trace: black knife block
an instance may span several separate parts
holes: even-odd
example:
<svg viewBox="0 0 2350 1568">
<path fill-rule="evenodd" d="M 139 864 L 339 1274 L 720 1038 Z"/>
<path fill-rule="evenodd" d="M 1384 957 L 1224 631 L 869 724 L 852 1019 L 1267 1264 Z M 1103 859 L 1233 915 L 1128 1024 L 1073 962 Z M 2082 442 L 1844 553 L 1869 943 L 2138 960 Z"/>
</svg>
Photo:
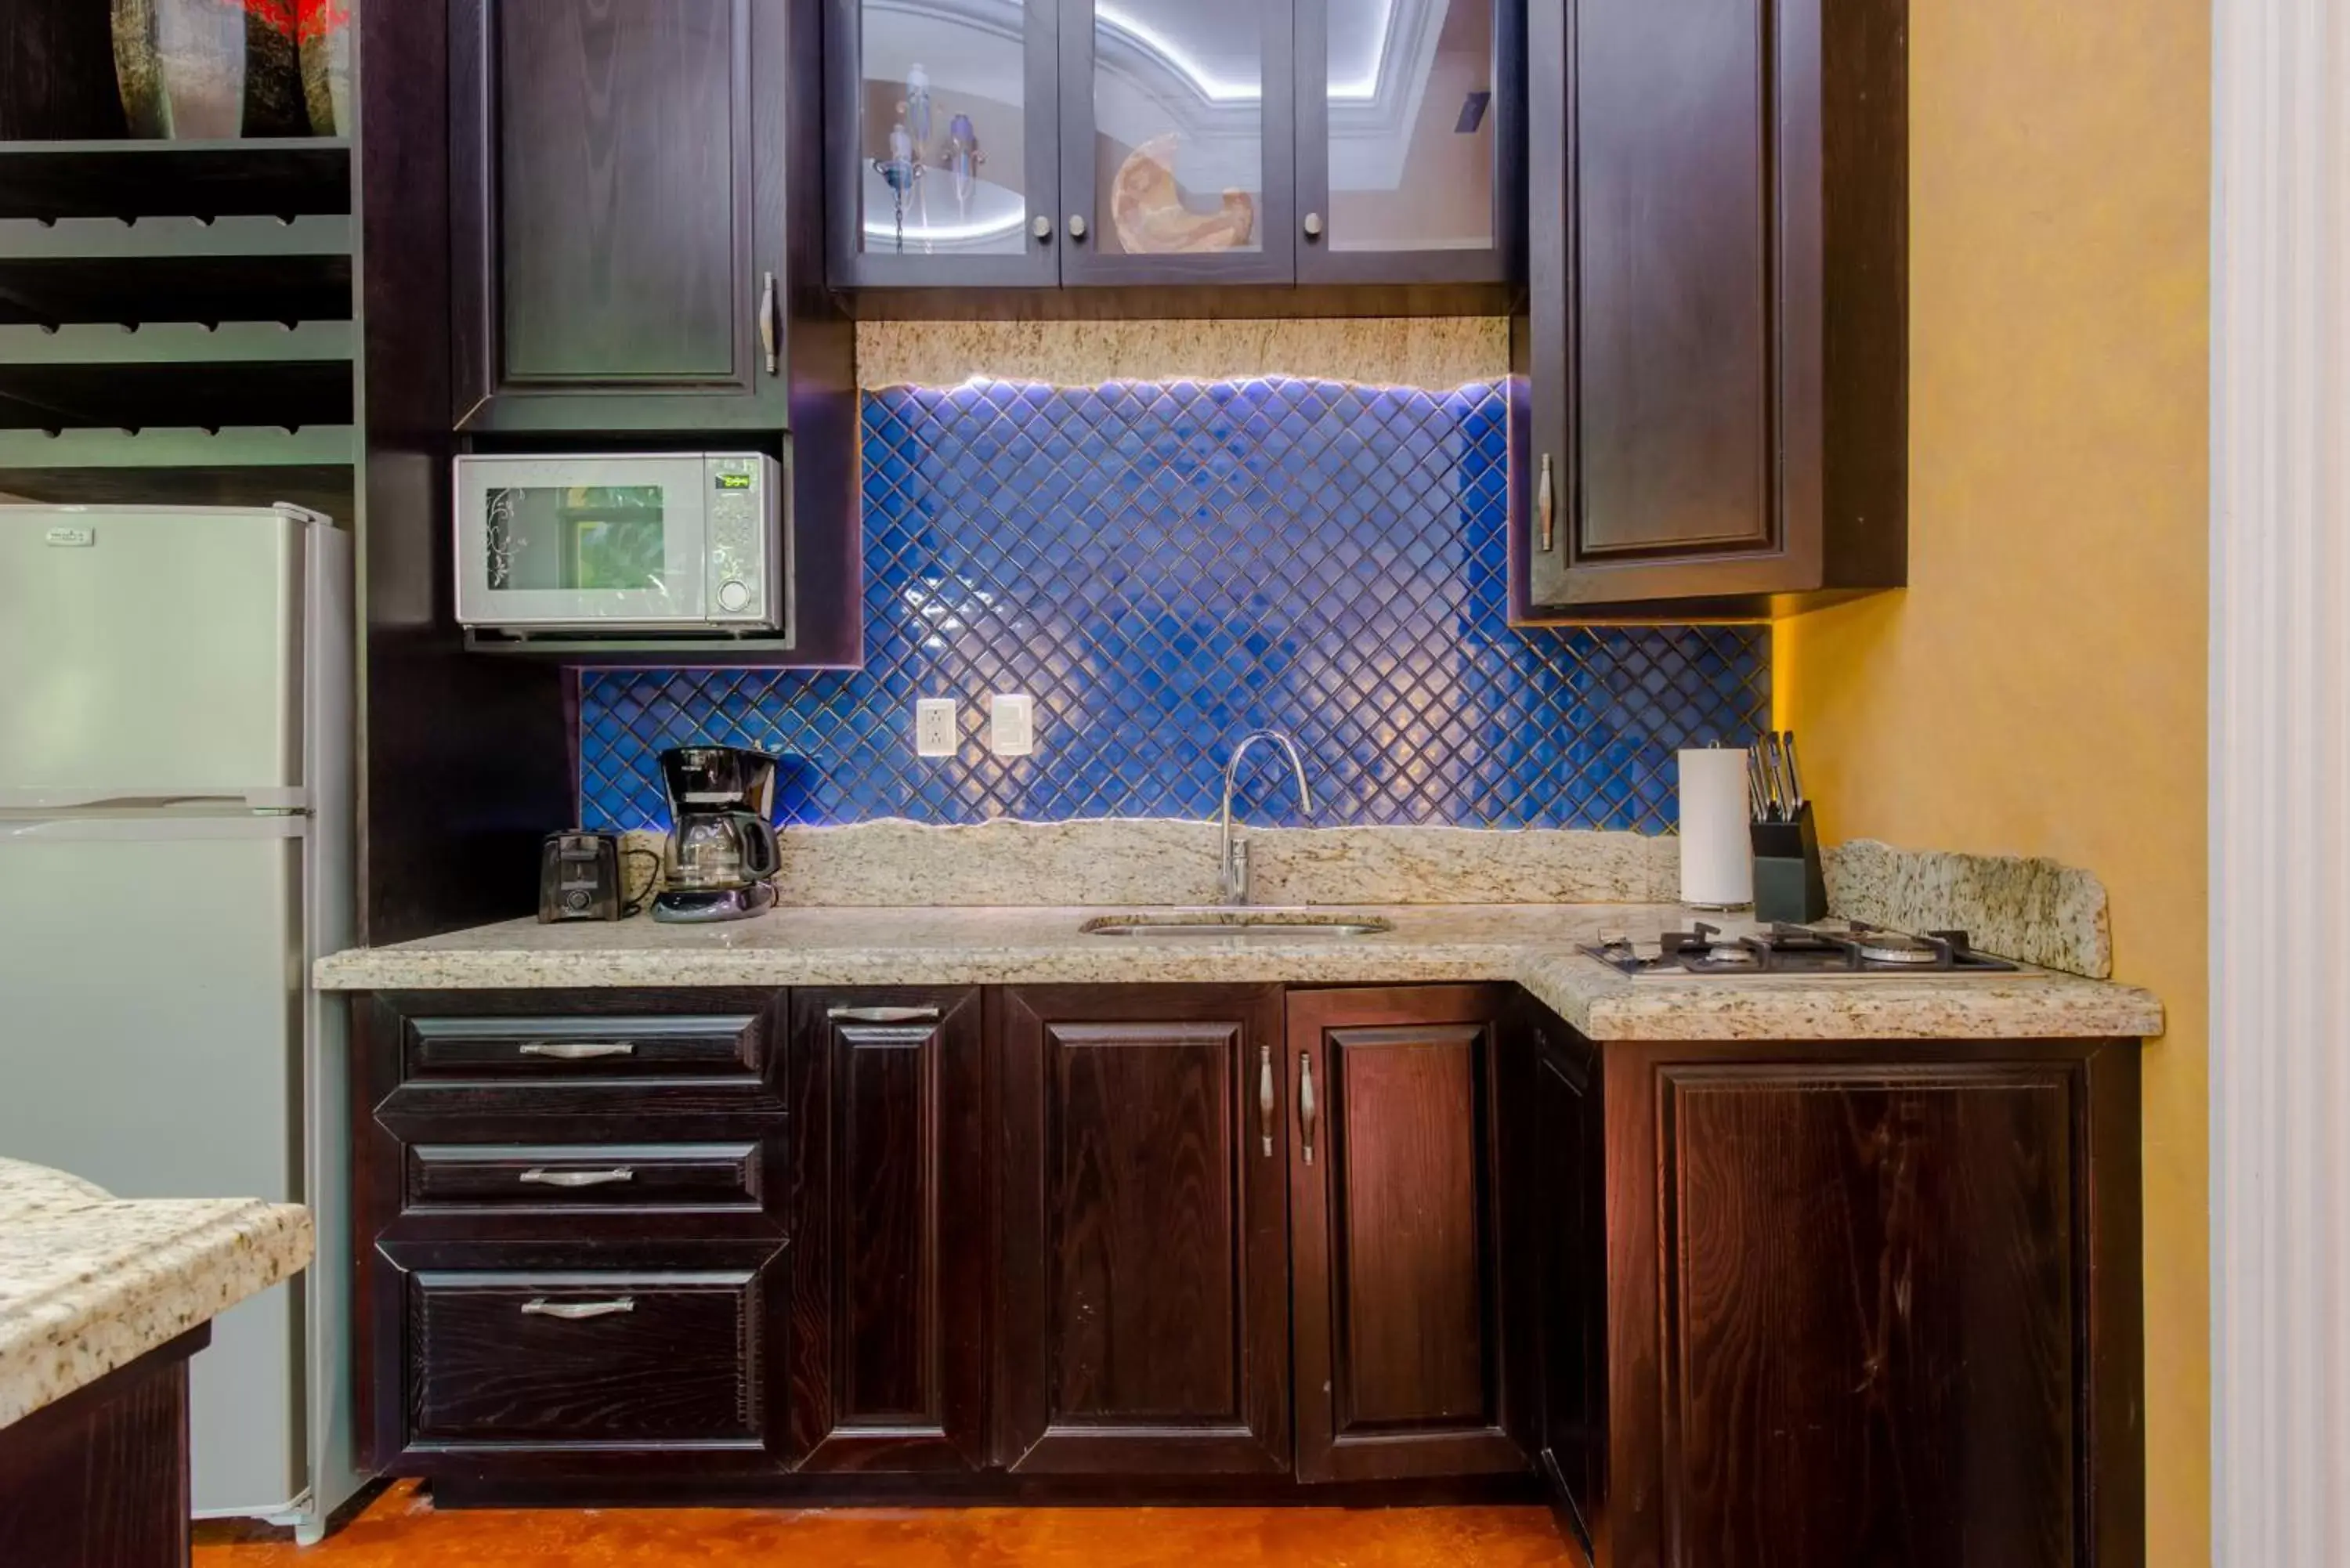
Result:
<svg viewBox="0 0 2350 1568">
<path fill-rule="evenodd" d="M 1822 859 L 1812 805 L 1807 802 L 1799 807 L 1794 822 L 1757 822 L 1751 825 L 1756 920 L 1762 922 L 1810 923 L 1825 918 L 1828 909 Z"/>
</svg>

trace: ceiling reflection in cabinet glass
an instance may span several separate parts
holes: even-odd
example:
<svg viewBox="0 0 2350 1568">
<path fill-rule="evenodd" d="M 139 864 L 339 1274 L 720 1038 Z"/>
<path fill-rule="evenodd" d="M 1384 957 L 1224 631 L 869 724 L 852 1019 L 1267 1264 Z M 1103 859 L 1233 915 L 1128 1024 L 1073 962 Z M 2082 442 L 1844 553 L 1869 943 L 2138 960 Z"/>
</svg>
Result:
<svg viewBox="0 0 2350 1568">
<path fill-rule="evenodd" d="M 1327 138 L 1330 191 L 1328 243 L 1333 250 L 1394 251 L 1488 248 L 1494 243 L 1493 6 L 1491 0 L 1327 0 Z"/>
<path fill-rule="evenodd" d="M 1020 254 L 1025 250 L 1031 176 L 1026 167 L 1025 6 L 1021 0 L 868 0 L 862 7 L 862 245 L 867 252 L 910 254 Z"/>
</svg>

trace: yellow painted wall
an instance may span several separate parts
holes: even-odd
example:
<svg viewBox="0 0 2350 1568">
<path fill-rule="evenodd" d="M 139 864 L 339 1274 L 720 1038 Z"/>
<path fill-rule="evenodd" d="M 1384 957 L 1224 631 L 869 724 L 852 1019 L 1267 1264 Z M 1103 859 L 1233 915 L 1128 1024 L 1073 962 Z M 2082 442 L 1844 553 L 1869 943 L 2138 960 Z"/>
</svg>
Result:
<svg viewBox="0 0 2350 1568">
<path fill-rule="evenodd" d="M 1912 0 L 1911 561 L 1908 589 L 1782 623 L 1777 633 L 1779 714 L 1800 732 L 1805 769 L 1832 840 L 1866 836 L 1907 846 L 2048 856 L 2099 873 L 2111 893 L 2117 978 L 2153 988 L 2168 1005 L 2168 1034 L 2146 1055 L 2149 1560 L 2158 1568 L 2209 1563 L 2205 785 L 2210 15 L 2208 0 Z"/>
</svg>

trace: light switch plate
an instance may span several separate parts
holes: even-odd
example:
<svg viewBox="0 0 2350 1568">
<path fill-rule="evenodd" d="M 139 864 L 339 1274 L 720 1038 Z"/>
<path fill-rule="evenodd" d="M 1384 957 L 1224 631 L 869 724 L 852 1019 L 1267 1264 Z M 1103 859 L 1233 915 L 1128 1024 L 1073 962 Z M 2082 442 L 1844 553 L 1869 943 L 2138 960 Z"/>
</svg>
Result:
<svg viewBox="0 0 2350 1568">
<path fill-rule="evenodd" d="M 955 701 L 950 698 L 918 699 L 916 705 L 916 751 L 919 757 L 931 758 L 953 756 L 957 750 L 957 716 Z"/>
<path fill-rule="evenodd" d="M 1034 753 L 1034 702 L 1031 695 L 996 693 L 991 699 L 990 723 L 990 749 L 999 757 L 1025 756 Z"/>
</svg>

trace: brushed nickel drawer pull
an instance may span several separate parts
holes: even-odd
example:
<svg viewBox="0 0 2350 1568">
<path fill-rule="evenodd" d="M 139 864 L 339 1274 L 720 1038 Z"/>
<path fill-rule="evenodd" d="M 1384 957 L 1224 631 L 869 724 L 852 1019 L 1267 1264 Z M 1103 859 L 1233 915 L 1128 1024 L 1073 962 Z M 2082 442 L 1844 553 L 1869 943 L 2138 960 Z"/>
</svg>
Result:
<svg viewBox="0 0 2350 1568">
<path fill-rule="evenodd" d="M 1317 1113 L 1317 1102 L 1309 1053 L 1301 1052 L 1299 1057 L 1300 1077 L 1299 1106 L 1302 1131 L 1302 1151 L 1304 1163 L 1310 1167 L 1315 1161 L 1314 1147 Z"/>
<path fill-rule="evenodd" d="M 520 1054 L 546 1057 L 565 1061 L 576 1061 L 633 1055 L 636 1047 L 633 1042 L 617 1041 L 592 1042 L 527 1042 L 519 1046 Z"/>
<path fill-rule="evenodd" d="M 1260 1070 L 1258 1095 L 1263 1155 L 1269 1158 L 1274 1154 L 1274 1137 L 1275 1089 L 1270 1045 L 1260 1047 Z"/>
<path fill-rule="evenodd" d="M 524 1315 L 539 1315 L 569 1321 L 586 1320 L 610 1315 L 634 1313 L 635 1303 L 632 1298 L 623 1297 L 606 1301 L 554 1303 L 542 1298 L 534 1299 L 523 1304 L 520 1310 Z"/>
<path fill-rule="evenodd" d="M 773 378 L 780 373 L 777 278 L 774 271 L 764 273 L 764 286 L 758 314 L 758 325 L 766 374 Z"/>
<path fill-rule="evenodd" d="M 935 1005 L 920 1006 L 856 1006 L 837 1005 L 828 1007 L 827 1016 L 831 1021 L 878 1023 L 936 1023 L 941 1017 L 941 1009 Z"/>
<path fill-rule="evenodd" d="M 518 1177 L 519 1182 L 570 1189 L 588 1188 L 633 1181 L 633 1168 L 619 1167 L 598 1170 L 552 1170 L 537 1168 L 524 1170 Z"/>
<path fill-rule="evenodd" d="M 1545 556 L 1555 549 L 1555 514 L 1553 457 L 1545 452 L 1541 459 L 1536 506 L 1539 527 L 1539 551 Z"/>
</svg>

